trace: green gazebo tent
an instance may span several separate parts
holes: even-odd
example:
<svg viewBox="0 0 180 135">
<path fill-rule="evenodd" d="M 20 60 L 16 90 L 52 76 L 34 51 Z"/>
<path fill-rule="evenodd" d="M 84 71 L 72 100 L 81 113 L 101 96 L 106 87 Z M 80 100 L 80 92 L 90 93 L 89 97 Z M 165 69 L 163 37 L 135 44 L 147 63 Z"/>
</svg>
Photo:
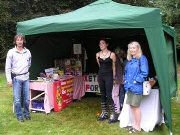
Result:
<svg viewBox="0 0 180 135">
<path fill-rule="evenodd" d="M 160 87 L 160 95 L 161 103 L 163 107 L 165 114 L 165 118 L 166 124 L 172 133 L 171 103 L 171 96 L 175 96 L 177 89 L 177 61 L 176 57 L 175 34 L 173 28 L 163 25 L 161 19 L 160 10 L 156 8 L 151 8 L 139 7 L 122 4 L 117 3 L 110 0 L 98 0 L 98 1 L 76 10 L 68 13 L 58 15 L 42 17 L 17 23 L 17 33 L 22 33 L 27 36 L 44 34 L 47 33 L 63 33 L 83 31 L 102 30 L 113 30 L 117 29 L 126 30 L 130 31 L 134 29 L 143 29 L 145 33 L 147 39 L 153 62 L 158 79 Z"/>
</svg>

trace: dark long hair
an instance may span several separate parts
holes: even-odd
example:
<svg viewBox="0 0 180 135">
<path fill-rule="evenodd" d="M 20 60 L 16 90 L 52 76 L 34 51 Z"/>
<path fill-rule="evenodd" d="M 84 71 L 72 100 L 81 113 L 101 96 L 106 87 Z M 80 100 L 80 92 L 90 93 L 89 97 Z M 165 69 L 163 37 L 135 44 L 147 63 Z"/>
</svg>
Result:
<svg viewBox="0 0 180 135">
<path fill-rule="evenodd" d="M 101 41 L 101 40 L 105 41 L 106 44 L 109 45 L 109 39 L 104 37 L 102 37 L 98 40 Z"/>
</svg>

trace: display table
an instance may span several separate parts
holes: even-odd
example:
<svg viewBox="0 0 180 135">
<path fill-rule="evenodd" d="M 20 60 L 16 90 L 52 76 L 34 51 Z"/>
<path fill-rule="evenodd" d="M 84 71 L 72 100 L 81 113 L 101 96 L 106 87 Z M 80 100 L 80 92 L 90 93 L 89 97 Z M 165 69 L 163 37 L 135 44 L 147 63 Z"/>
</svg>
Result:
<svg viewBox="0 0 180 135">
<path fill-rule="evenodd" d="M 157 124 L 161 124 L 162 118 L 162 110 L 160 104 L 159 94 L 159 90 L 157 89 L 152 89 L 150 95 L 146 96 L 143 96 L 143 98 L 140 106 L 141 112 L 141 129 L 142 129 L 147 132 L 152 131 Z M 126 103 L 127 95 L 125 95 L 125 97 L 122 111 L 119 117 L 120 123 L 120 127 L 123 128 L 128 126 L 132 126 L 133 124 L 133 118 L 131 110 L 129 105 L 127 104 Z"/>
<path fill-rule="evenodd" d="M 30 110 L 43 111 L 46 113 L 50 113 L 51 109 L 55 108 L 54 107 L 53 102 L 53 82 L 45 81 L 39 82 L 41 81 L 30 81 Z M 32 104 L 34 100 L 39 100 L 37 99 L 41 97 L 43 97 L 44 101 L 44 110 L 42 107 L 41 109 L 35 108 L 32 106 Z"/>
</svg>

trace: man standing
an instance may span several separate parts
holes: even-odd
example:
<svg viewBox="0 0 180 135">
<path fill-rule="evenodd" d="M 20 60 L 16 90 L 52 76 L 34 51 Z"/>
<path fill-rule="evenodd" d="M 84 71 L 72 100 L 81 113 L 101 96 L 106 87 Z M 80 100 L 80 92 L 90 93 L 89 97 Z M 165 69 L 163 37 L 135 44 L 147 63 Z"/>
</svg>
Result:
<svg viewBox="0 0 180 135">
<path fill-rule="evenodd" d="M 25 42 L 25 37 L 21 34 L 17 34 L 14 38 L 14 42 L 12 43 L 16 46 L 15 47 L 9 50 L 7 54 L 6 61 L 5 69 L 7 81 L 8 85 L 13 87 L 13 93 L 14 103 L 17 120 L 21 122 L 24 122 L 24 117 L 26 120 L 30 120 L 31 119 L 29 111 L 29 69 L 31 65 L 31 55 L 30 51 L 26 48 L 25 49 L 26 40 Z M 21 100 L 23 98 L 24 112 L 22 112 Z"/>
</svg>

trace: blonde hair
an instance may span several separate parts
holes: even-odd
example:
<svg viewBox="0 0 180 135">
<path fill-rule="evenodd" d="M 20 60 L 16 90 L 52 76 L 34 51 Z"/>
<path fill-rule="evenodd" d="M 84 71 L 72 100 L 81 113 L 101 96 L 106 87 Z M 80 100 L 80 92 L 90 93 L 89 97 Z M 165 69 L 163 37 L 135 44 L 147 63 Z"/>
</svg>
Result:
<svg viewBox="0 0 180 135">
<path fill-rule="evenodd" d="M 142 54 L 142 50 L 140 45 L 139 42 L 135 41 L 133 41 L 129 43 L 128 46 L 127 55 L 127 59 L 129 62 L 132 58 L 132 54 L 131 56 L 129 49 L 130 45 L 135 44 L 137 46 L 138 50 L 138 54 L 136 56 L 137 59 L 141 59 L 140 58 Z"/>
</svg>

